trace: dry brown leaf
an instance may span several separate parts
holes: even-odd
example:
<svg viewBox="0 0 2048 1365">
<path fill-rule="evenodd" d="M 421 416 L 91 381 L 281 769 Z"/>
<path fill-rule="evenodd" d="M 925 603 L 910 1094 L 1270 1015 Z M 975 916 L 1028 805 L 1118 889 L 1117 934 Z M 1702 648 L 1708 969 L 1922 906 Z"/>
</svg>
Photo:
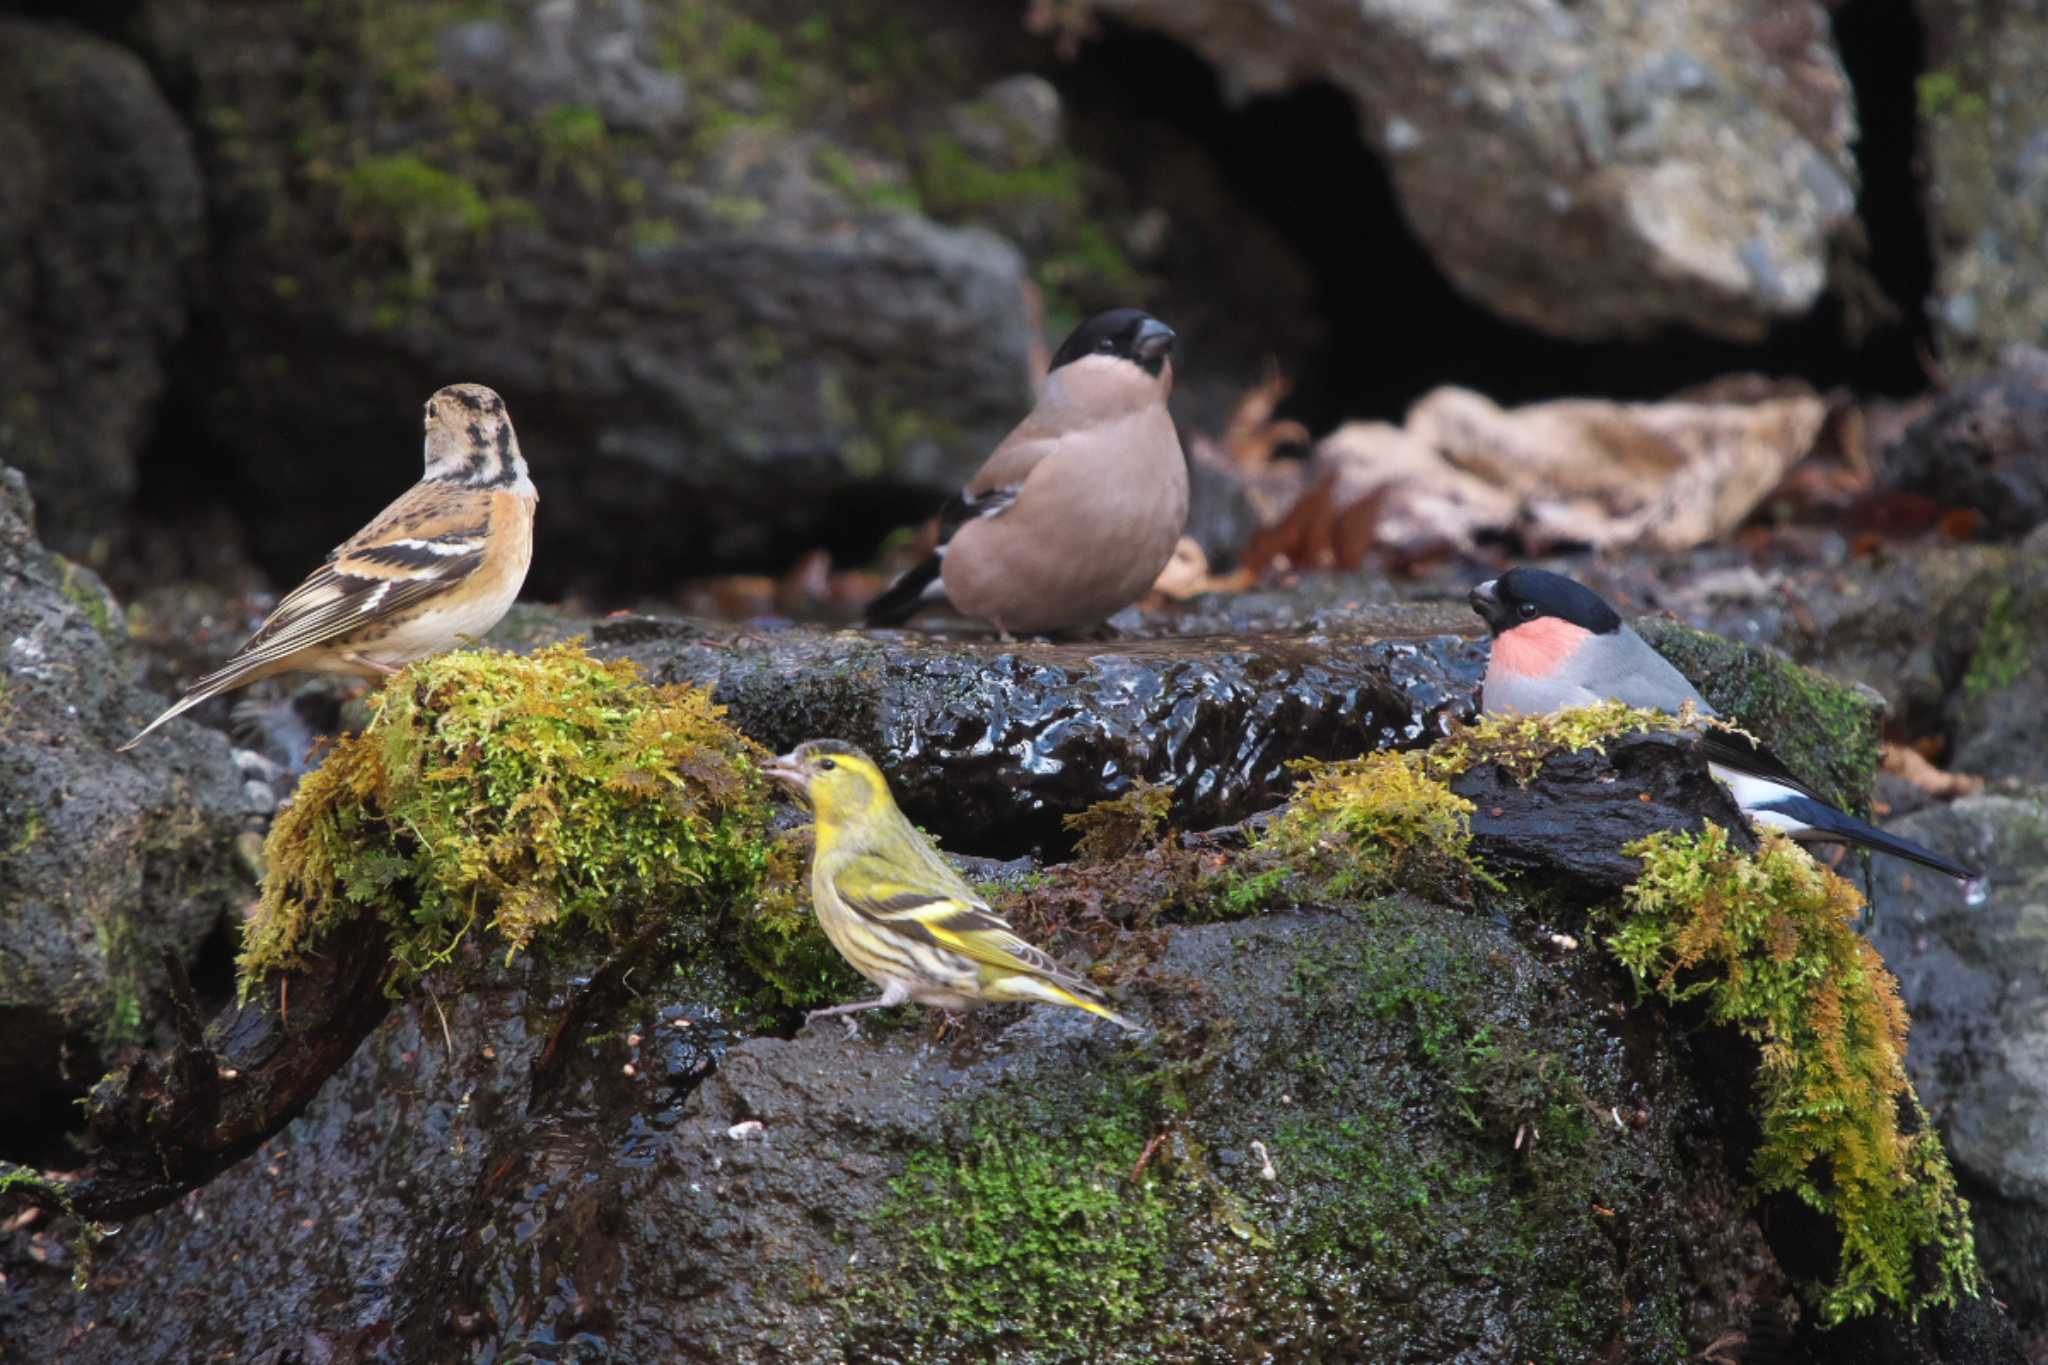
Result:
<svg viewBox="0 0 2048 1365">
<path fill-rule="evenodd" d="M 1251 586 L 1254 578 L 1243 568 L 1224 575 L 1212 575 L 1206 554 L 1199 543 L 1191 537 L 1182 536 L 1171 558 L 1156 580 L 1150 595 L 1140 606 L 1148 609 L 1169 602 L 1185 601 L 1205 593 L 1242 591 Z"/>
<path fill-rule="evenodd" d="M 1400 428 L 1381 422 L 1353 422 L 1339 428 L 1317 446 L 1315 457 L 1317 472 L 1334 480 L 1329 495 L 1338 507 L 1348 507 L 1371 496 L 1381 499 L 1375 534 L 1380 543 L 1407 551 L 1444 546 L 1471 548 L 1476 532 L 1501 530 L 1513 523 L 1519 503 L 1514 494 L 1447 461 L 1441 453 Z"/>
<path fill-rule="evenodd" d="M 1405 430 L 1456 466 L 1516 495 L 1522 504 L 1516 527 L 1532 543 L 1571 542 L 1606 548 L 1637 544 L 1674 551 L 1716 539 L 1734 529 L 1815 443 L 1827 406 L 1810 392 L 1743 403 L 1672 402 L 1624 404 L 1595 400 L 1561 400 L 1506 410 L 1473 391 L 1444 386 L 1426 395 L 1409 410 Z"/>
<path fill-rule="evenodd" d="M 1386 496 L 1381 489 L 1343 506 L 1334 499 L 1338 477 L 1332 470 L 1322 473 L 1281 521 L 1255 534 L 1244 555 L 1244 566 L 1255 582 L 1270 569 L 1317 570 L 1358 568 L 1377 541 L 1375 526 Z"/>
<path fill-rule="evenodd" d="M 1273 414 L 1292 388 L 1292 382 L 1281 372 L 1276 362 L 1269 361 L 1265 378 L 1239 397 L 1219 443 L 1226 460 L 1249 475 L 1267 469 L 1281 446 L 1309 444 L 1310 434 L 1305 426 L 1290 419 L 1275 420 Z"/>
<path fill-rule="evenodd" d="M 1882 762 L 1883 770 L 1905 780 L 1927 795 L 1944 800 L 1981 792 L 1986 784 L 1982 777 L 1946 771 L 1937 767 L 1915 748 L 1887 742 L 1883 745 Z"/>
</svg>

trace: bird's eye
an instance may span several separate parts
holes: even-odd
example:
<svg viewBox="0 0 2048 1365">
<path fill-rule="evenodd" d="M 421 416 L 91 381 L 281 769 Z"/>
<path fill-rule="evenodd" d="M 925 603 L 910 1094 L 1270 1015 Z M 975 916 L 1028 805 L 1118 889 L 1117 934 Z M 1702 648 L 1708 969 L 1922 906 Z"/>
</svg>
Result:
<svg viewBox="0 0 2048 1365">
<path fill-rule="evenodd" d="M 1100 352 L 1109 353 L 1115 351 L 1116 343 L 1114 338 L 1106 337 L 1098 342 L 1095 349 Z"/>
<path fill-rule="evenodd" d="M 1534 619 L 1538 610 L 1534 604 L 1524 603 L 1517 606 L 1517 615 L 1524 620 Z"/>
<path fill-rule="evenodd" d="M 838 766 L 834 760 L 829 758 L 824 758 L 819 761 L 819 768 L 827 770 L 835 769 Z"/>
</svg>

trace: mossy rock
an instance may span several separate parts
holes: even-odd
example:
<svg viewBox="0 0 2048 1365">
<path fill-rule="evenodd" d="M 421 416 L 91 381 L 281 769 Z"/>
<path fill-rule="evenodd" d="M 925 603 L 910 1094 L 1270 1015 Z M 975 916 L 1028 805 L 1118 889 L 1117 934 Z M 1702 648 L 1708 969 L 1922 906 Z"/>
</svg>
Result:
<svg viewBox="0 0 2048 1365">
<path fill-rule="evenodd" d="M 846 980 L 802 903 L 801 862 L 771 836 L 761 749 L 728 725 L 706 691 L 685 685 L 649 687 L 629 661 L 598 662 L 572 642 L 521 656 L 478 650 L 447 655 L 412 666 L 383 690 L 367 728 L 337 743 L 274 826 L 264 852 L 268 874 L 260 908 L 246 929 L 239 962 L 245 994 L 270 975 L 298 965 L 342 919 L 374 913 L 393 926 L 393 992 L 453 959 L 464 943 L 485 943 L 508 958 L 571 940 L 617 942 L 653 929 L 675 948 L 773 987 L 780 1002 L 801 1002 L 842 989 Z"/>
<path fill-rule="evenodd" d="M 1721 714 L 1739 723 L 1832 803 L 1851 812 L 1867 812 L 1881 748 L 1884 700 L 1869 691 L 1848 686 L 1760 647 L 1722 638 L 1664 618 L 1642 618 L 1632 623 L 1635 629 L 1679 670 Z"/>
</svg>

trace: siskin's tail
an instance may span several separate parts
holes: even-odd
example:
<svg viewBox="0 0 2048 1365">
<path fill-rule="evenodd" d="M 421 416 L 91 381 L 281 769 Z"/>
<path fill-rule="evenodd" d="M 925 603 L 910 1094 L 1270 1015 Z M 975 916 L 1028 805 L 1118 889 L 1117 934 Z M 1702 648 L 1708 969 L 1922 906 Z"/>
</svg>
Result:
<svg viewBox="0 0 2048 1365">
<path fill-rule="evenodd" d="M 1039 976 L 1019 974 L 1003 978 L 989 990 L 993 999 L 1032 1000 L 1065 1005 L 1083 1010 L 1106 1020 L 1131 1033 L 1145 1033 L 1148 1029 L 1118 1014 L 1085 995 Z"/>
</svg>

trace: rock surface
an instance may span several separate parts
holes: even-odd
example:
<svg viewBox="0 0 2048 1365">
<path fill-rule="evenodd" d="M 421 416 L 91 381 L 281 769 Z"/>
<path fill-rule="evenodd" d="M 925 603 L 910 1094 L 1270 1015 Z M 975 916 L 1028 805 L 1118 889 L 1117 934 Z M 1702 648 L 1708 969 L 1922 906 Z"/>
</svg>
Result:
<svg viewBox="0 0 2048 1365">
<path fill-rule="evenodd" d="M 1876 869 L 1879 916 L 1874 940 L 1900 980 L 1914 1022 L 1909 1062 L 1918 1090 L 1937 1121 L 1972 1203 L 1985 1268 L 2023 1330 L 2048 1331 L 2048 805 L 2038 788 L 2023 796 L 1973 796 L 1899 820 L 1892 828 L 1915 840 L 1965 851 L 1989 869 L 1984 903 L 1973 906 L 1946 880 L 1879 860 Z"/>
<path fill-rule="evenodd" d="M 121 1185 L 123 1236 L 100 1244 L 83 1294 L 71 1290 L 63 1222 L 0 1233 L 0 1333 L 30 1352 L 90 1362 L 226 1353 L 408 1361 L 562 1351 L 643 1359 L 1039 1359 L 1443 1358 L 1684 1360 L 1725 1335 L 1781 1320 L 1791 1285 L 1828 1254 L 1797 1219 L 1751 1221 L 1741 1168 L 1754 1123 L 1735 1035 L 1714 1039 L 1632 1000 L 1607 962 L 1539 922 L 1582 933 L 1558 887 L 1610 896 L 1634 871 L 1556 836 L 1561 809 L 1608 833 L 1729 815 L 1685 741 L 1648 737 L 1552 762 L 1531 790 L 1493 789 L 1475 845 L 1548 893 L 1503 915 L 1417 900 L 1327 901 L 1305 886 L 1242 923 L 1180 923 L 1169 866 L 1229 858 L 1241 844 L 1219 835 L 1027 877 L 1020 926 L 1068 958 L 1103 957 L 1095 971 L 1154 1033 L 1126 1040 L 1076 1012 L 992 1009 L 947 1032 L 932 1017 L 739 1038 L 710 1003 L 728 997 L 638 937 L 597 963 L 570 953 L 505 962 L 474 941 L 349 1052 L 383 1012 L 371 941 L 352 936 L 274 1000 L 268 990 L 201 1040 L 187 1015 L 179 1048 L 134 1068 L 95 1095 L 91 1152 L 78 1200 Z M 2011 1332 L 1986 1299 L 1916 1325 L 1880 1318 L 1798 1349 L 1847 1342 L 1878 1360 L 2014 1363 Z M 666 648 L 675 667 L 723 648 L 747 677 L 748 645 L 625 619 L 607 649 Z M 316 1094 L 249 1095 L 280 1047 L 340 1072 Z M 1095 918 L 1045 909 L 1063 895 L 1098 904 Z M 976 658 L 955 642 L 906 655 L 924 660 Z M 195 1124 L 204 1150 L 158 1150 Z"/>
<path fill-rule="evenodd" d="M 752 112 L 689 89 L 663 51 L 711 61 L 723 48 L 675 31 L 682 20 L 655 6 L 508 5 L 500 18 L 460 21 L 461 5 L 404 6 L 377 20 L 341 7 L 163 1 L 147 14 L 152 60 L 185 75 L 198 116 L 215 119 L 205 165 L 217 280 L 193 364 L 211 377 L 194 414 L 227 467 L 255 556 L 283 579 L 418 477 L 418 406 L 439 383 L 474 378 L 504 392 L 547 508 L 537 523 L 536 576 L 545 582 L 659 582 L 688 568 L 770 561 L 799 547 L 856 540 L 863 551 L 888 525 L 848 527 L 834 500 L 859 483 L 908 519 L 919 509 L 905 488 L 955 486 L 1029 405 L 1032 340 L 1023 257 L 993 233 L 947 226 L 860 192 L 837 143 L 785 126 L 757 87 Z"/>
<path fill-rule="evenodd" d="M 2043 472 L 2040 453 L 2048 444 L 2048 351 L 2011 346 L 1997 370 L 1948 391 L 1883 454 L 1887 484 L 1933 497 L 1944 507 L 1968 508 L 1982 514 L 1989 532 L 2009 539 L 2023 536 L 2048 519 L 2048 475 Z"/>
<path fill-rule="evenodd" d="M 434 996 L 396 1009 L 291 1129 L 196 1193 L 139 1217 L 99 1251 L 79 1294 L 54 1236 L 0 1242 L 9 1341 L 86 1362 L 228 1353 L 410 1361 L 557 1349 L 646 1360 L 954 1359 L 1000 1353 L 1036 1360 L 1446 1357 L 1670 1360 L 1777 1316 L 1790 1287 L 1776 1257 L 1800 1250 L 1794 1234 L 1750 1222 L 1736 1170 L 1748 1106 L 1719 1109 L 1685 1031 L 1627 1002 L 1604 961 L 1507 919 L 1401 898 L 1116 936 L 1118 1001 L 1156 1029 L 1133 1042 L 1074 1012 L 994 1009 L 947 1033 L 930 1018 L 736 1038 L 686 983 L 643 962 L 504 964 L 470 946 Z M 1850 1328 L 1837 1341 L 1888 1343 L 1876 1360 L 2013 1362 L 2010 1331 L 1982 1301 L 1961 1312 Z M 1578 799 L 1585 810 L 1636 808 L 1641 766 L 1625 758 Z M 1674 760 L 1685 746 L 1650 740 L 1644 755 Z M 1536 861 L 1547 842 L 1533 825 L 1518 831 Z"/>
<path fill-rule="evenodd" d="M 164 354 L 186 325 L 189 270 L 204 243 L 204 203 L 191 137 L 135 55 L 84 33 L 0 16 L 0 462 L 25 471 L 33 481 L 46 541 L 67 554 L 88 558 L 137 489 L 139 454 L 165 386 Z"/>
<path fill-rule="evenodd" d="M 1926 68 L 1918 79 L 1919 124 L 1936 280 L 1929 304 L 1946 365 L 1959 376 L 1991 369 L 2006 344 L 2048 345 L 2048 95 L 2035 77 L 2033 57 L 2048 40 L 2048 17 L 2035 5 L 1983 6 L 1964 0 L 1916 0 L 1914 7 L 1926 32 Z"/>
<path fill-rule="evenodd" d="M 1425 744 L 1466 711 L 1484 659 L 1478 642 L 1449 633 L 1463 627 L 1446 611 L 1392 609 L 1352 618 L 1343 628 L 1255 637 L 1203 637 L 1066 644 L 802 631 L 753 634 L 646 617 L 602 621 L 591 630 L 597 652 L 634 658 L 654 681 L 708 683 L 743 731 L 777 750 L 824 735 L 867 747 L 892 777 L 899 801 L 927 828 L 954 847 L 1004 854 L 1068 846 L 1061 819 L 1143 781 L 1173 787 L 1175 821 L 1188 829 L 1228 823 L 1277 802 L 1292 783 L 1287 761 Z"/>
<path fill-rule="evenodd" d="M 1586 338 L 1638 335 L 1675 322 L 1731 338 L 1758 339 L 1772 321 L 1806 313 L 1824 287 L 1828 235 L 1852 219 L 1856 194 L 1853 100 L 1819 4 L 1689 3 L 1641 7 L 1617 0 L 1585 5 L 1268 0 L 1190 4 L 1179 0 L 1091 0 L 1089 9 L 1167 32 L 1207 55 L 1239 98 L 1325 80 L 1355 100 L 1364 137 L 1384 156 L 1409 222 L 1455 285 L 1502 315 L 1557 335 Z"/>
<path fill-rule="evenodd" d="M 173 725 L 131 754 L 112 753 L 161 708 L 161 700 L 128 684 L 118 608 L 95 576 L 38 545 L 24 479 L 0 466 L 0 1135 L 42 1130 L 86 1091 L 122 1049 L 164 1036 L 163 955 L 191 964 L 203 942 L 253 890 L 233 851 L 246 805 L 224 737 L 190 724 Z"/>
</svg>

